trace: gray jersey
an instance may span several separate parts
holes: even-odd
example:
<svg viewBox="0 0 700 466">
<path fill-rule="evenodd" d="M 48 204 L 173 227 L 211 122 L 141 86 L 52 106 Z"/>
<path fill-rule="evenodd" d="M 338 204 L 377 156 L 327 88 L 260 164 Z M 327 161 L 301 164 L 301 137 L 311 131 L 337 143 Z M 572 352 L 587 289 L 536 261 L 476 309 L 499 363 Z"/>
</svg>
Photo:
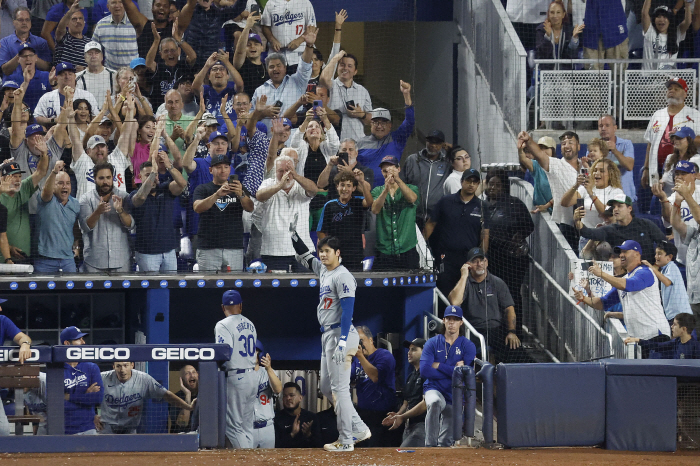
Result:
<svg viewBox="0 0 700 466">
<path fill-rule="evenodd" d="M 256 373 L 257 381 L 257 401 L 255 407 L 255 422 L 266 421 L 273 421 L 275 416 L 274 409 L 274 405 L 273 392 L 270 383 L 269 377 L 265 368 L 261 367 Z"/>
<path fill-rule="evenodd" d="M 319 292 L 319 304 L 317 310 L 317 315 L 320 326 L 328 326 L 340 323 L 342 312 L 340 301 L 343 298 L 350 297 L 354 298 L 357 286 L 353 275 L 342 265 L 340 265 L 330 272 L 318 259 L 314 258 L 311 265 L 314 272 L 319 278 L 320 291 Z"/>
<path fill-rule="evenodd" d="M 229 316 L 221 320 L 216 324 L 215 331 L 215 342 L 221 344 L 228 344 L 232 349 L 232 354 L 230 360 L 224 364 L 226 370 L 239 369 L 250 369 L 255 367 L 256 357 L 256 352 L 255 345 L 257 338 L 257 333 L 254 324 L 247 318 L 239 314 Z"/>
<path fill-rule="evenodd" d="M 124 429 L 136 429 L 139 425 L 142 414 L 144 400 L 148 398 L 162 399 L 167 390 L 151 376 L 138 370 L 132 370 L 132 377 L 123 384 L 119 381 L 114 370 L 101 373 L 104 386 L 104 397 L 101 407 L 100 417 L 103 423 L 117 426 Z"/>
</svg>

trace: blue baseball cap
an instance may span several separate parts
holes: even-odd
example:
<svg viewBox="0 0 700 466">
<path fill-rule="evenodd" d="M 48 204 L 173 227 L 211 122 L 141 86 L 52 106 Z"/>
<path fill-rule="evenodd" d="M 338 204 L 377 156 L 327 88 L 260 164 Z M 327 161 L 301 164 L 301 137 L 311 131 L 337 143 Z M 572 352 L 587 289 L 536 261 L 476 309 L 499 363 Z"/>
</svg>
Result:
<svg viewBox="0 0 700 466">
<path fill-rule="evenodd" d="M 55 75 L 58 75 L 65 71 L 70 71 L 75 72 L 75 67 L 72 63 L 66 62 L 61 62 L 56 65 L 55 70 Z"/>
<path fill-rule="evenodd" d="M 25 137 L 29 137 L 37 133 L 46 134 L 46 132 L 42 126 L 38 124 L 34 124 L 27 126 L 27 127 L 25 131 Z"/>
<path fill-rule="evenodd" d="M 690 137 L 694 139 L 696 135 L 692 128 L 685 126 L 683 126 L 675 131 L 674 133 L 669 136 L 674 137 L 683 138 Z"/>
<path fill-rule="evenodd" d="M 88 333 L 82 332 L 78 327 L 74 326 L 70 326 L 65 328 L 60 335 L 60 341 L 61 345 L 64 341 L 70 341 L 77 340 L 89 334 Z"/>
<path fill-rule="evenodd" d="M 259 35 L 254 33 L 250 33 L 248 37 L 248 40 L 253 40 L 258 42 L 262 45 L 262 41 Z"/>
<path fill-rule="evenodd" d="M 255 349 L 260 351 L 262 356 L 264 353 L 265 355 L 264 347 L 261 341 L 258 339 L 255 344 Z"/>
<path fill-rule="evenodd" d="M 293 127 L 293 125 L 291 121 L 287 118 L 283 118 L 282 121 L 283 125 L 286 126 Z"/>
<path fill-rule="evenodd" d="M 20 87 L 18 83 L 15 81 L 7 79 L 5 79 L 2 83 L 2 88 L 10 88 L 17 89 Z"/>
<path fill-rule="evenodd" d="M 164 144 L 160 144 L 159 151 L 162 151 L 167 153 L 168 151 L 168 147 Z"/>
<path fill-rule="evenodd" d="M 211 143 L 214 139 L 219 138 L 223 138 L 227 140 L 228 140 L 227 136 L 226 134 L 219 131 L 213 131 L 209 137 L 209 142 Z"/>
<path fill-rule="evenodd" d="M 211 161 L 210 166 L 213 167 L 220 164 L 225 164 L 230 165 L 231 161 L 228 155 L 229 154 L 218 154 L 220 155 L 215 155 L 211 157 Z"/>
<path fill-rule="evenodd" d="M 619 255 L 621 251 L 627 251 L 632 250 L 642 254 L 642 249 L 639 243 L 633 240 L 625 240 L 621 245 L 614 248 L 614 253 Z"/>
<path fill-rule="evenodd" d="M 467 180 L 471 178 L 475 178 L 480 181 L 481 180 L 481 176 L 479 171 L 475 169 L 471 168 L 464 171 L 461 177 L 461 181 L 463 181 Z"/>
<path fill-rule="evenodd" d="M 675 167 L 675 171 L 679 171 L 692 174 L 696 173 L 695 166 L 695 164 L 689 161 L 683 160 L 682 160 L 677 163 Z"/>
<path fill-rule="evenodd" d="M 460 306 L 449 305 L 445 310 L 444 317 L 452 317 L 463 318 L 463 312 Z"/>
<path fill-rule="evenodd" d="M 134 58 L 130 63 L 130 67 L 132 70 L 139 66 L 146 66 L 146 62 L 144 58 L 138 57 L 139 58 Z"/>
<path fill-rule="evenodd" d="M 222 297 L 222 304 L 225 306 L 230 306 L 237 305 L 242 303 L 242 298 L 239 292 L 235 290 L 227 290 Z"/>
<path fill-rule="evenodd" d="M 24 42 L 26 43 L 23 43 L 19 50 L 17 54 L 19 55 L 20 54 L 25 50 L 30 50 L 36 53 L 36 51 L 34 47 L 30 44 L 28 42 Z"/>
<path fill-rule="evenodd" d="M 399 160 L 394 156 L 389 155 L 381 159 L 379 166 L 381 168 L 382 164 L 389 163 L 395 166 L 399 166 Z"/>
</svg>

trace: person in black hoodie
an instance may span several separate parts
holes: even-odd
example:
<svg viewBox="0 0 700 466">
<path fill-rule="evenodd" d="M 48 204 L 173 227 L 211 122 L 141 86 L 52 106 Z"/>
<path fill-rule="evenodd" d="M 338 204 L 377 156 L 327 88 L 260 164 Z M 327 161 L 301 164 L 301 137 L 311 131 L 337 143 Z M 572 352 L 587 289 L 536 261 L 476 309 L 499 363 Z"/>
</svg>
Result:
<svg viewBox="0 0 700 466">
<path fill-rule="evenodd" d="M 275 429 L 275 448 L 318 448 L 322 446 L 320 424 L 318 421 L 316 414 L 301 408 L 301 402 L 302 396 L 300 386 L 292 381 L 284 384 L 283 393 L 283 403 L 284 409 L 276 413 L 274 421 Z"/>
</svg>

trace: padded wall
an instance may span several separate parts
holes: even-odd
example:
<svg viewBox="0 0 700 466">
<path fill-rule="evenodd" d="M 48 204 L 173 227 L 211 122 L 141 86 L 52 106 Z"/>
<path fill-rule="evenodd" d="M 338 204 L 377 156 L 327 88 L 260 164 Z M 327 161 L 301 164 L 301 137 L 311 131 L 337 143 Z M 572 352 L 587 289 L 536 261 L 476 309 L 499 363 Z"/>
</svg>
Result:
<svg viewBox="0 0 700 466">
<path fill-rule="evenodd" d="M 676 451 L 676 377 L 630 376 L 608 375 L 606 393 L 606 448 L 613 450 L 646 451 Z"/>
<path fill-rule="evenodd" d="M 605 437 L 605 367 L 599 363 L 564 363 L 560 364 L 499 364 L 496 369 L 498 436 L 497 441 L 508 447 L 592 446 L 604 443 Z"/>
</svg>

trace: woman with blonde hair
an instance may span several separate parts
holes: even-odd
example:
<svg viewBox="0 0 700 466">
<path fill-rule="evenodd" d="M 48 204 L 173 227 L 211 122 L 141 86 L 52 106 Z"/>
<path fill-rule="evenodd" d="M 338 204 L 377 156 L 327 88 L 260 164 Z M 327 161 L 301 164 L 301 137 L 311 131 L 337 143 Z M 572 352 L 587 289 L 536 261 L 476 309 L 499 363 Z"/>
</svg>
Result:
<svg viewBox="0 0 700 466">
<path fill-rule="evenodd" d="M 604 158 L 593 162 L 589 175 L 579 174 L 576 182 L 564 195 L 561 200 L 561 204 L 564 208 L 576 205 L 579 199 L 583 199 L 583 210 L 584 214 L 582 221 L 586 227 L 595 228 L 604 221 L 603 215 L 607 207 L 608 201 L 617 197 L 626 195 L 622 189 L 620 170 L 611 159 Z M 582 251 L 588 240 L 581 236 L 578 250 Z"/>
</svg>

